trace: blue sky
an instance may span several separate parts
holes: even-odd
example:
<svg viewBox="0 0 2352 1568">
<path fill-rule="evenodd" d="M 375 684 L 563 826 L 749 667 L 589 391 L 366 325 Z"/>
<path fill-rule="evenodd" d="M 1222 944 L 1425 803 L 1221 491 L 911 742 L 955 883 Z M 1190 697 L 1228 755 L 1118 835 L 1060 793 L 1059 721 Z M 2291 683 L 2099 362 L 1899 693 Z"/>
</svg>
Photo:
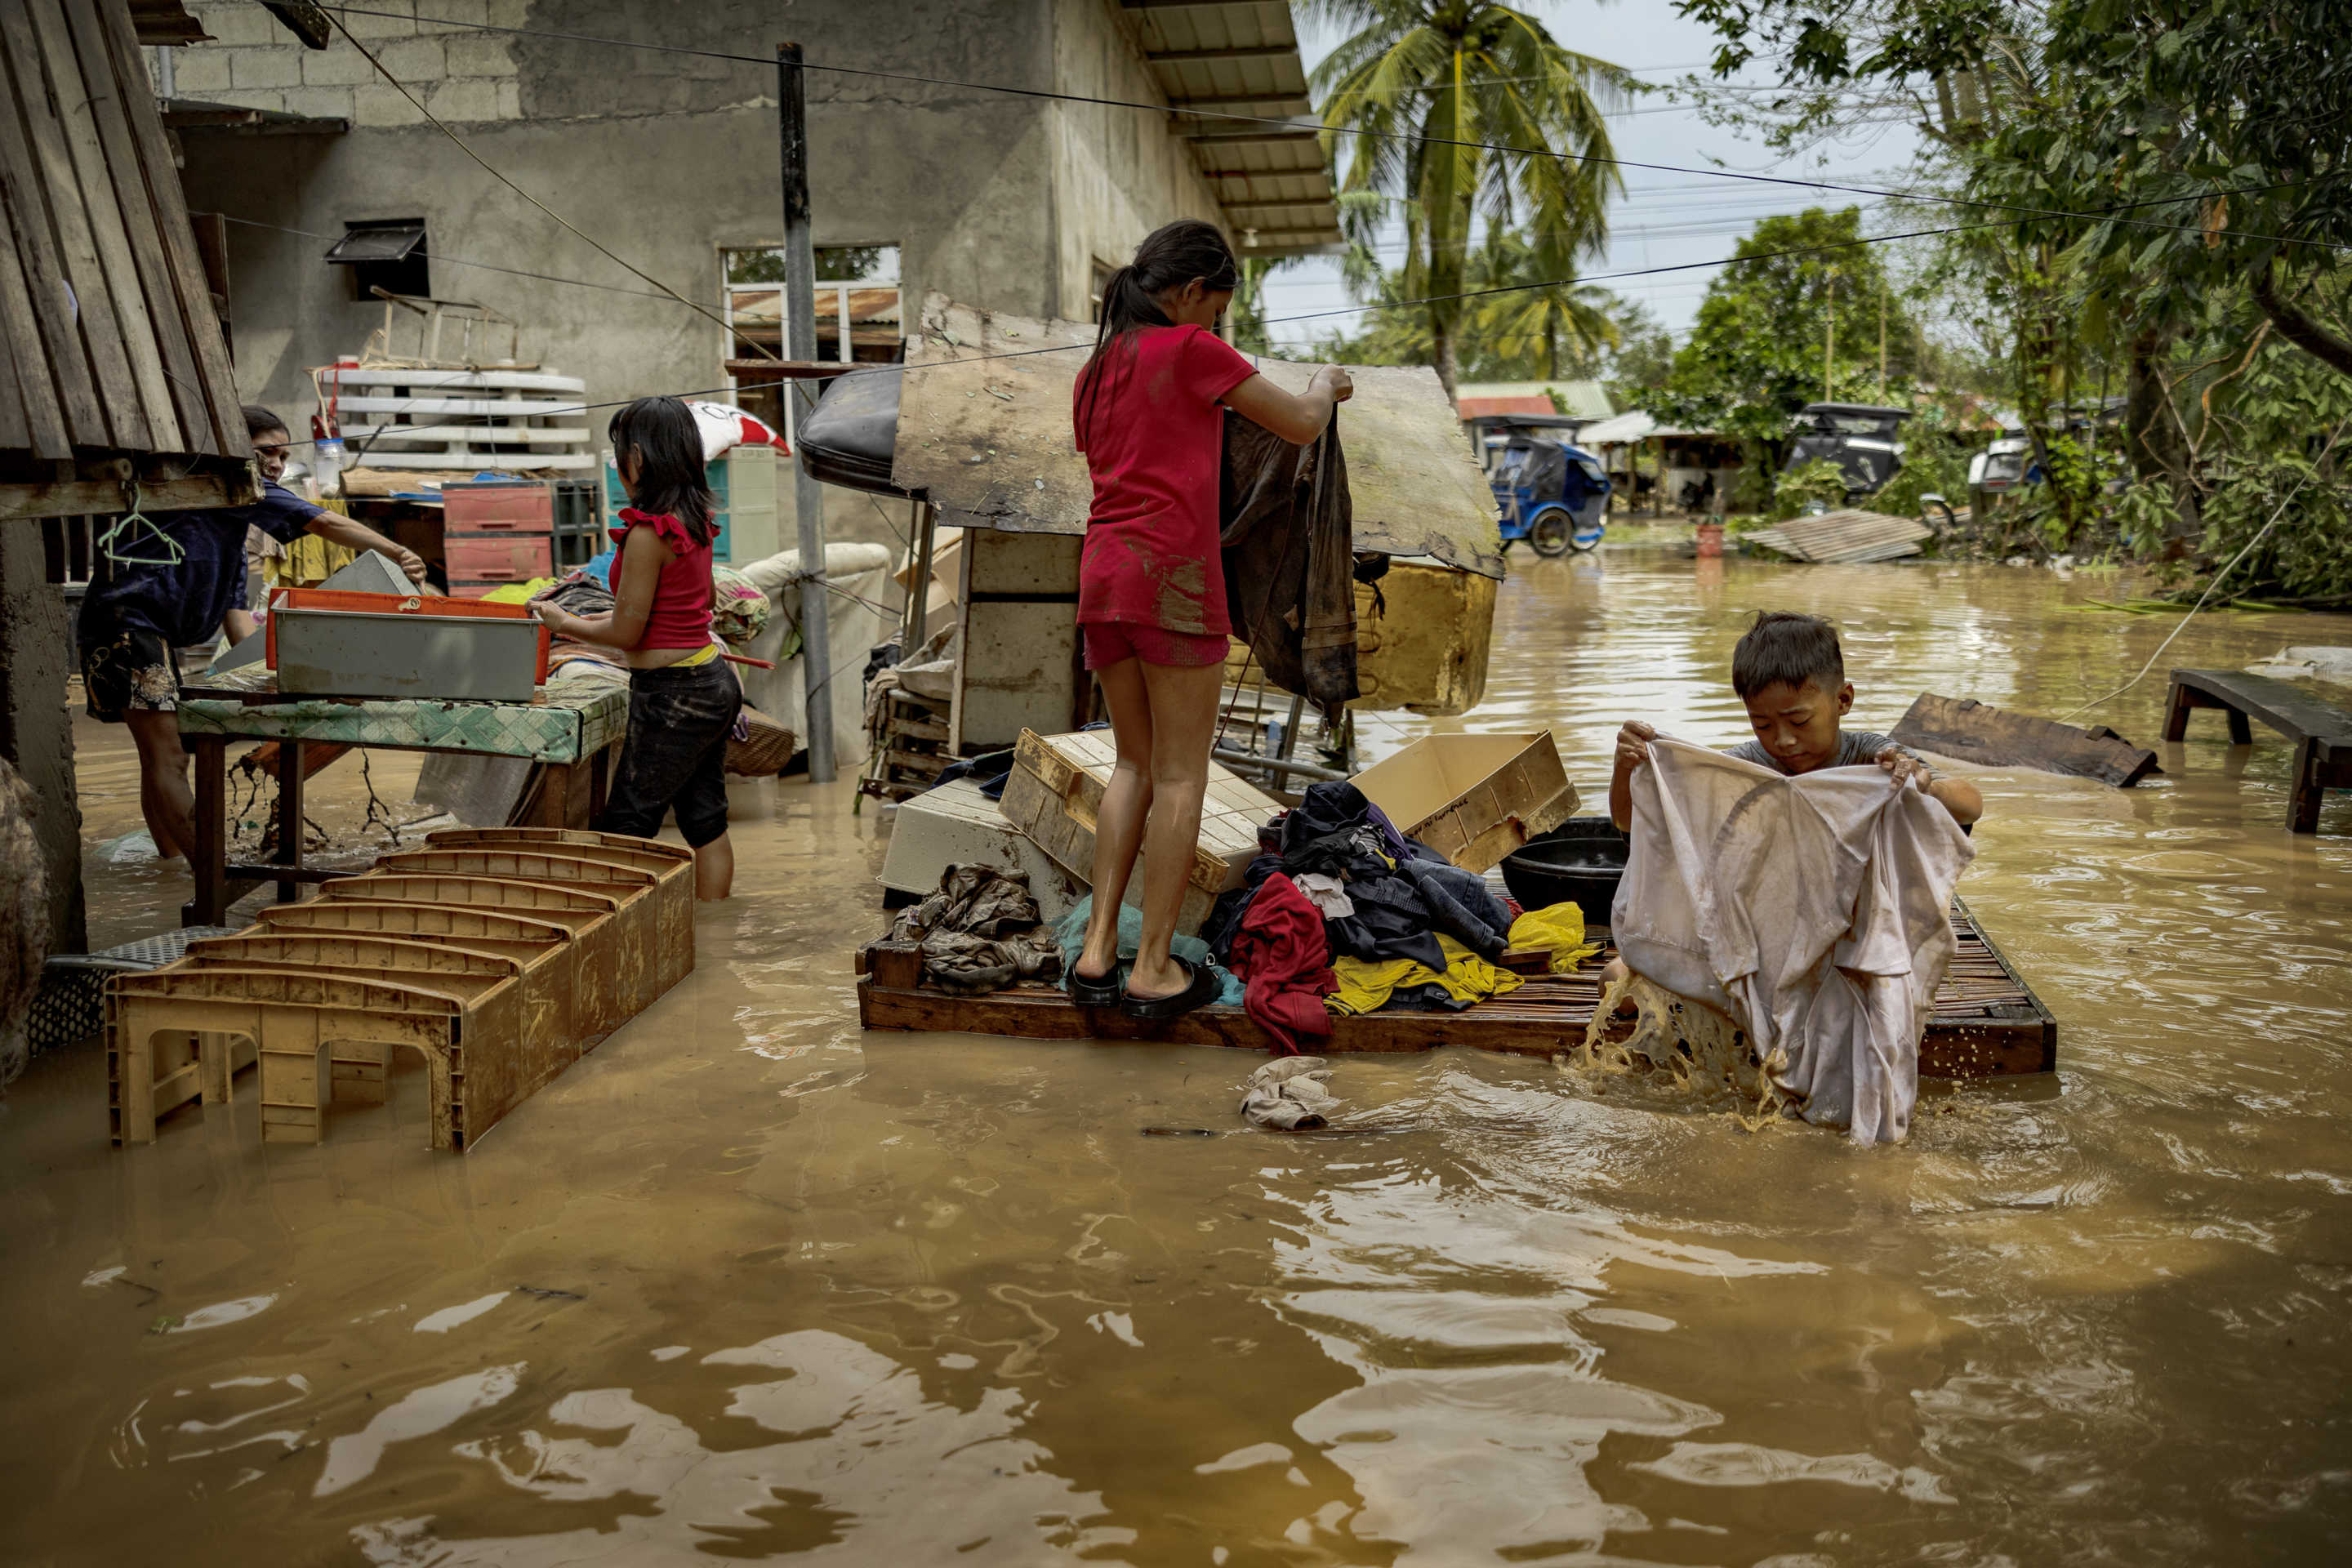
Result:
<svg viewBox="0 0 2352 1568">
<path fill-rule="evenodd" d="M 1759 217 L 1820 205 L 1843 205 L 1857 198 L 1690 174 L 1626 171 L 1626 192 L 1612 205 L 1608 254 L 1589 267 L 1587 276 L 1725 258 Z M 1869 127 L 1798 157 L 1783 158 L 1734 131 L 1705 125 L 1694 107 L 1651 94 L 1612 121 L 1618 157 L 1698 170 L 1722 169 L 1874 184 L 1897 184 L 1918 145 L 1916 132 L 1902 124 Z M 1712 32 L 1676 15 L 1669 0 L 1520 0 L 1569 47 L 1626 67 L 1646 81 L 1665 84 L 1705 68 L 1717 43 Z M 1351 303 L 1340 283 L 1337 258 L 1309 258 L 1276 274 L 1267 284 L 1267 313 L 1275 319 L 1337 310 Z M 1698 270 L 1606 285 L 1647 304 L 1677 338 L 1687 329 L 1711 273 Z M 1351 315 L 1275 327 L 1277 341 L 1295 342 L 1357 322 Z M 1302 52 L 1310 69 L 1337 43 L 1339 34 L 1318 30 L 1300 17 Z M 1753 68 L 1740 80 L 1761 84 L 1772 79 Z"/>
</svg>

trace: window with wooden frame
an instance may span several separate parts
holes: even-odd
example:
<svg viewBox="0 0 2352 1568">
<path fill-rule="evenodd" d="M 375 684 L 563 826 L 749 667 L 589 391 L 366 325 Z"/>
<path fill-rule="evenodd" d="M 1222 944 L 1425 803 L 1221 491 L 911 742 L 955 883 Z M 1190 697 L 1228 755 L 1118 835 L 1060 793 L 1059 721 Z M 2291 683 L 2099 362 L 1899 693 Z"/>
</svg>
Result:
<svg viewBox="0 0 2352 1568">
<path fill-rule="evenodd" d="M 898 363 L 903 359 L 904 335 L 898 245 L 878 244 L 815 248 L 814 314 L 817 358 L 848 365 Z M 785 252 L 776 247 L 724 250 L 724 311 L 730 333 L 727 370 L 739 405 L 783 430 L 788 425 L 777 377 L 761 375 L 758 361 L 790 357 L 783 325 Z"/>
</svg>

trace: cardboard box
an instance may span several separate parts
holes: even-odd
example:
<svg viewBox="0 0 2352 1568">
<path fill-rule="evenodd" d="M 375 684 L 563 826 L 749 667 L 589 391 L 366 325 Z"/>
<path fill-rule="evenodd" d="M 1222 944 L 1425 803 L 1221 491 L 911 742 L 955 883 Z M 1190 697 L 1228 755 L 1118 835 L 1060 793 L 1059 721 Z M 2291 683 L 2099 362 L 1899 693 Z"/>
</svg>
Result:
<svg viewBox="0 0 2352 1568">
<path fill-rule="evenodd" d="M 1045 737 L 1026 730 L 1020 736 L 1003 802 L 1003 814 L 1083 887 L 1091 883 L 1097 813 L 1117 754 L 1108 730 Z M 1203 807 L 1202 829 L 1188 873 L 1188 889 L 1178 921 L 1179 934 L 1195 933 L 1218 893 L 1239 884 L 1249 862 L 1256 855 L 1258 829 L 1283 809 L 1280 803 L 1213 762 Z M 1139 903 L 1145 867 L 1139 858 L 1124 901 Z"/>
<path fill-rule="evenodd" d="M 1536 837 L 1576 814 L 1580 797 L 1567 779 L 1551 732 L 1433 735 L 1413 742 L 1394 755 L 1356 774 L 1352 782 L 1407 835 L 1419 839 L 1464 868 L 1482 874 Z"/>
</svg>

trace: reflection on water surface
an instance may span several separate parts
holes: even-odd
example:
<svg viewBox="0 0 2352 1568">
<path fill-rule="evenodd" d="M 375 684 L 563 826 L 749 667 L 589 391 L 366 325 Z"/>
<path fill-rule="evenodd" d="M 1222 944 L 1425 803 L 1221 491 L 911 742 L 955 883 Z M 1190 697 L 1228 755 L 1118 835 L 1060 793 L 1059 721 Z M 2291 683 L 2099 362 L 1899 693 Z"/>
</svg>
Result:
<svg viewBox="0 0 2352 1568">
<path fill-rule="evenodd" d="M 867 931 L 881 829 L 836 790 L 739 788 L 740 899 L 702 917 L 697 975 L 459 1160 L 426 1152 L 422 1079 L 401 1079 L 392 1105 L 339 1112 L 318 1150 L 259 1146 L 253 1104 L 173 1120 L 154 1149 L 109 1152 L 97 1053 L 46 1058 L 2 1108 L 7 1426 L 0 1498 L 10 1563 L 655 1564 L 772 1558 L 852 1563 L 2203 1563 L 2332 1558 L 2352 1532 L 2352 1455 L 2342 1401 L 2352 1300 L 2351 1109 L 2352 800 L 2334 800 L 2317 839 L 2284 835 L 2286 747 L 2228 748 L 2215 721 L 2139 790 L 1996 772 L 1965 893 L 2062 1019 L 2059 1079 L 1928 1097 L 1910 1145 L 1875 1152 L 1797 1127 L 1747 1136 L 1723 1119 L 1589 1100 L 1545 1065 L 1458 1052 L 1339 1063 L 1347 1119 L 1381 1138 L 1141 1138 L 1143 1126 L 1229 1128 L 1246 1060 L 1217 1052 L 858 1035 L 846 954 Z M 1727 665 L 1742 613 L 1763 604 L 1821 610 L 1843 621 L 1860 724 L 1885 729 L 1923 688 L 2053 712 L 2121 682 L 2174 623 L 2069 608 L 2117 585 L 1987 567 L 1775 568 L 1628 552 L 1517 568 L 1502 596 L 1488 703 L 1458 728 L 1558 726 L 1573 777 L 1598 794 L 1615 722 L 1633 713 L 1712 744 L 1741 736 Z M 2190 625 L 2168 661 L 2234 667 L 2285 643 L 2352 642 L 2352 618 L 2225 616 Z M 181 895 L 173 872 L 94 867 L 93 901 L 133 935 Z M 2138 739 L 2158 731 L 2162 672 L 2097 717 Z M 97 818 L 121 819 L 125 749 L 86 757 Z M 1376 755 L 1430 726 L 1386 720 L 1368 730 Z"/>
</svg>

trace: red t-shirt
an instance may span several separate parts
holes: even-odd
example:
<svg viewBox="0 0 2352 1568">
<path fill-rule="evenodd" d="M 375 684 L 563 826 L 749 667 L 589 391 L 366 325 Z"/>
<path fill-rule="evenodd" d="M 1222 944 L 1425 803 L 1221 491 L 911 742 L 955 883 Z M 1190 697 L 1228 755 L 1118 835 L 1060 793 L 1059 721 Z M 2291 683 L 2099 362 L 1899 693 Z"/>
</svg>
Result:
<svg viewBox="0 0 2352 1568">
<path fill-rule="evenodd" d="M 1220 552 L 1219 497 L 1222 466 L 1223 398 L 1256 372 L 1247 359 L 1201 326 L 1144 328 L 1109 349 L 1080 376 L 1073 407 L 1077 444 L 1087 457 L 1095 497 L 1082 552 L 1077 622 L 1134 624 L 1190 635 L 1230 635 Z"/>
</svg>

